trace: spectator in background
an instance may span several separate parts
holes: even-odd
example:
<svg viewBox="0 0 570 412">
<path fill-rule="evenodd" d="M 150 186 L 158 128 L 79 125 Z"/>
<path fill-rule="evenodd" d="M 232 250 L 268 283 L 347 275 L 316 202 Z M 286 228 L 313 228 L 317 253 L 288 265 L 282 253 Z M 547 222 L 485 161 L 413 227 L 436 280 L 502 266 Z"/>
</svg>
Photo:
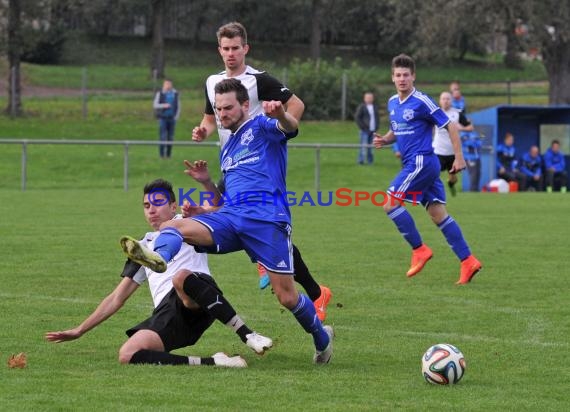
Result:
<svg viewBox="0 0 570 412">
<path fill-rule="evenodd" d="M 156 116 L 159 120 L 159 138 L 161 142 L 174 140 L 175 125 L 180 113 L 180 109 L 179 94 L 173 87 L 171 80 L 165 79 L 161 90 L 156 93 L 153 103 L 153 107 L 155 111 Z M 161 145 L 159 147 L 159 153 L 161 158 L 165 158 L 167 159 L 171 157 L 172 145 Z"/>
<path fill-rule="evenodd" d="M 526 180 L 527 190 L 532 191 L 542 191 L 542 159 L 539 153 L 539 148 L 533 145 L 527 153 L 525 153 L 521 159 L 521 172 L 526 175 Z"/>
<path fill-rule="evenodd" d="M 456 195 L 457 172 L 451 173 L 452 167 L 455 160 L 455 154 L 460 148 L 454 148 L 447 128 L 435 128 L 434 139 L 432 144 L 434 151 L 438 158 L 440 163 L 440 171 L 448 171 L 448 177 L 447 184 L 453 197 Z M 473 126 L 461 111 L 451 106 L 452 95 L 448 92 L 442 92 L 440 96 L 439 103 L 440 107 L 447 116 L 456 126 L 458 131 L 460 132 L 473 130 Z M 462 143 L 458 140 L 455 144 L 459 145 Z"/>
<path fill-rule="evenodd" d="M 514 146 L 514 137 L 512 133 L 507 132 L 504 139 L 504 143 L 497 146 L 497 176 L 509 182 L 518 182 L 519 190 L 524 191 L 526 186 L 526 177 L 518 168 L 518 162 L 516 159 L 516 150 Z"/>
<path fill-rule="evenodd" d="M 471 131 L 461 135 L 464 156 L 467 166 L 470 184 L 469 185 L 469 191 L 474 192 L 479 191 L 480 180 L 481 176 L 481 169 L 480 150 L 482 146 L 481 139 L 477 132 Z"/>
<path fill-rule="evenodd" d="M 560 184 L 560 191 L 565 194 L 567 190 L 567 175 L 564 155 L 560 150 L 560 142 L 557 140 L 553 140 L 549 149 L 545 152 L 544 157 L 547 192 L 552 192 L 554 186 L 555 180 L 559 180 Z"/>
<path fill-rule="evenodd" d="M 461 92 L 460 85 L 458 81 L 453 81 L 450 85 L 450 91 L 452 98 L 451 102 L 451 106 L 461 112 L 465 115 L 467 112 L 467 108 L 465 100 Z"/>
<path fill-rule="evenodd" d="M 360 130 L 360 145 L 361 145 L 358 157 L 358 163 L 362 165 L 366 162 L 369 164 L 373 164 L 373 147 L 371 146 L 374 133 L 379 128 L 379 116 L 378 107 L 374 102 L 374 96 L 372 92 L 366 92 L 363 97 L 363 101 L 357 108 L 355 114 L 355 120 L 357 125 Z"/>
</svg>

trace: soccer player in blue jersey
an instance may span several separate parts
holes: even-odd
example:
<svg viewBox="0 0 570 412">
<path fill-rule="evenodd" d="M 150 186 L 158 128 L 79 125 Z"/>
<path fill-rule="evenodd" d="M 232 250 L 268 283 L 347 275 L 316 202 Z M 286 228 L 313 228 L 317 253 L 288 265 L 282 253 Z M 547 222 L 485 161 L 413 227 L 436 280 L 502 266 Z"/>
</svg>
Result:
<svg viewBox="0 0 570 412">
<path fill-rule="evenodd" d="M 424 244 L 413 219 L 404 206 L 404 202 L 420 202 L 426 209 L 432 220 L 442 232 L 453 251 L 461 261 L 460 276 L 456 284 L 465 284 L 471 281 L 473 277 L 482 267 L 480 262 L 472 255 L 459 226 L 452 217 L 448 215 L 445 205 L 445 190 L 440 178 L 440 163 L 432 148 L 433 127 L 446 128 L 452 142 L 455 158 L 449 173 L 457 173 L 466 167 L 462 152 L 457 127 L 435 103 L 431 98 L 415 89 L 415 61 L 410 57 L 401 53 L 392 60 L 392 77 L 397 93 L 388 100 L 388 111 L 391 129 L 385 136 L 375 135 L 374 144 L 378 149 L 396 140 L 401 151 L 403 168 L 391 183 L 387 193 L 392 199 L 384 205 L 384 210 L 413 249 L 410 268 L 407 273 L 408 278 L 418 274 L 433 255 L 432 250 Z"/>
<path fill-rule="evenodd" d="M 217 211 L 184 219 L 168 221 L 160 226 L 161 232 L 154 245 L 154 251 L 147 249 L 133 238 L 126 236 L 121 239 L 123 249 L 130 259 L 158 272 L 164 271 L 166 264 L 179 250 L 183 242 L 193 245 L 199 250 L 211 253 L 228 253 L 245 249 L 253 262 L 260 262 L 268 271 L 272 287 L 280 303 L 292 312 L 298 322 L 313 338 L 316 350 L 313 360 L 317 364 L 328 363 L 332 355 L 333 329 L 329 326 L 323 326 L 310 299 L 296 290 L 293 278 L 294 273 L 291 238 L 290 213 L 286 199 L 287 141 L 297 135 L 298 121 L 285 111 L 281 101 L 263 101 L 264 115 L 248 118 L 249 98 L 245 86 L 238 79 L 224 79 L 215 86 L 215 109 L 224 128 L 231 130 L 228 141 L 220 153 L 220 161 L 225 183 L 224 206 Z M 191 286 L 184 283 L 184 291 L 203 308 L 215 305 L 215 301 L 206 302 L 204 296 L 194 293 Z"/>
</svg>

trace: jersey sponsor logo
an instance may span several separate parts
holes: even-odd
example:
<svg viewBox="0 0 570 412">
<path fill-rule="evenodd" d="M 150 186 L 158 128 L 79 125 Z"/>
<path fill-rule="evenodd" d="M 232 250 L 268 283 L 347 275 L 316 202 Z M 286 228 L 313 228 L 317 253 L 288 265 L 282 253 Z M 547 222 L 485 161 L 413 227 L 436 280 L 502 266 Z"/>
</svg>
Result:
<svg viewBox="0 0 570 412">
<path fill-rule="evenodd" d="M 223 162 L 221 166 L 222 171 L 223 170 L 226 170 L 230 168 L 233 162 L 232 158 L 230 157 L 226 157 Z"/>
<path fill-rule="evenodd" d="M 241 145 L 245 145 L 245 146 L 249 145 L 254 138 L 252 129 L 250 128 L 243 133 L 241 137 Z"/>
<path fill-rule="evenodd" d="M 409 121 L 413 119 L 414 117 L 414 110 L 412 109 L 405 109 L 402 116 L 404 120 Z"/>
<path fill-rule="evenodd" d="M 398 123 L 396 121 L 391 121 L 391 124 L 392 130 L 396 131 L 396 129 L 397 131 L 399 126 Z"/>
</svg>

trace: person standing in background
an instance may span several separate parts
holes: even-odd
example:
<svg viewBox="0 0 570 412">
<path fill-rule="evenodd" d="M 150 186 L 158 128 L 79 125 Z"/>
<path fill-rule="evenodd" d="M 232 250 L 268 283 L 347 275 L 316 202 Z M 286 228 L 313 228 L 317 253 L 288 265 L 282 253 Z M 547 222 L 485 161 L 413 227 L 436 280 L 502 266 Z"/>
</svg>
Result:
<svg viewBox="0 0 570 412">
<path fill-rule="evenodd" d="M 360 132 L 360 148 L 358 158 L 358 163 L 362 165 L 365 163 L 372 164 L 373 162 L 373 151 L 372 142 L 374 134 L 379 126 L 379 120 L 378 107 L 374 102 L 374 94 L 371 92 L 364 93 L 363 101 L 357 108 L 355 115 L 355 120 Z"/>
<path fill-rule="evenodd" d="M 176 122 L 179 118 L 180 110 L 179 94 L 174 88 L 171 80 L 165 79 L 161 90 L 156 93 L 153 103 L 153 108 L 159 121 L 159 138 L 161 142 L 170 142 L 174 140 L 174 135 Z M 159 147 L 159 154 L 161 158 L 167 159 L 171 157 L 172 145 L 161 144 Z"/>
</svg>

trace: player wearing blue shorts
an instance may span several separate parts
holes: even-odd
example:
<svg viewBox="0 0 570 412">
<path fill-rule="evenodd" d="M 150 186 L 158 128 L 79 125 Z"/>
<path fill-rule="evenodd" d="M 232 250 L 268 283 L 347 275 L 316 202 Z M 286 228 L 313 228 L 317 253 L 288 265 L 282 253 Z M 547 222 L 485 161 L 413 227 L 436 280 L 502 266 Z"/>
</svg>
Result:
<svg viewBox="0 0 570 412">
<path fill-rule="evenodd" d="M 457 127 L 435 103 L 431 98 L 415 89 L 415 62 L 411 57 L 402 54 L 392 59 L 392 76 L 397 92 L 388 102 L 388 111 L 390 118 L 390 130 L 385 136 L 375 135 L 374 144 L 378 149 L 397 140 L 401 152 L 403 168 L 391 183 L 388 192 L 392 200 L 384 205 L 384 210 L 413 249 L 410 267 L 406 276 L 412 277 L 421 271 L 433 254 L 431 249 L 423 243 L 412 217 L 404 206 L 404 202 L 421 203 L 426 209 L 432 220 L 442 232 L 453 251 L 461 261 L 460 277 L 456 284 L 467 284 L 481 268 L 481 263 L 472 255 L 459 226 L 452 217 L 448 215 L 445 205 L 445 190 L 440 178 L 440 163 L 432 148 L 433 127 L 446 128 L 452 142 L 455 158 L 449 173 L 456 173 L 465 168 Z"/>
<path fill-rule="evenodd" d="M 323 326 L 310 299 L 296 290 L 293 278 L 294 273 L 291 238 L 290 213 L 286 200 L 287 140 L 297 135 L 298 121 L 284 110 L 283 104 L 279 101 L 267 101 L 263 103 L 264 115 L 248 118 L 249 100 L 247 90 L 238 79 L 224 79 L 215 86 L 215 108 L 223 127 L 232 131 L 229 139 L 219 155 L 225 182 L 224 207 L 215 212 L 178 220 L 172 220 L 160 225 L 161 233 L 154 243 L 154 252 L 147 249 L 132 238 L 126 237 L 120 239 L 123 249 L 131 259 L 158 272 L 162 270 L 185 242 L 209 253 L 228 253 L 245 249 L 253 262 L 260 262 L 268 271 L 272 287 L 281 305 L 290 310 L 304 329 L 312 335 L 316 350 L 313 360 L 317 364 L 328 363 L 332 355 L 332 343 L 333 331 L 330 326 Z M 196 294 L 184 281 L 184 291 L 203 308 L 216 308 L 215 298 Z"/>
</svg>

